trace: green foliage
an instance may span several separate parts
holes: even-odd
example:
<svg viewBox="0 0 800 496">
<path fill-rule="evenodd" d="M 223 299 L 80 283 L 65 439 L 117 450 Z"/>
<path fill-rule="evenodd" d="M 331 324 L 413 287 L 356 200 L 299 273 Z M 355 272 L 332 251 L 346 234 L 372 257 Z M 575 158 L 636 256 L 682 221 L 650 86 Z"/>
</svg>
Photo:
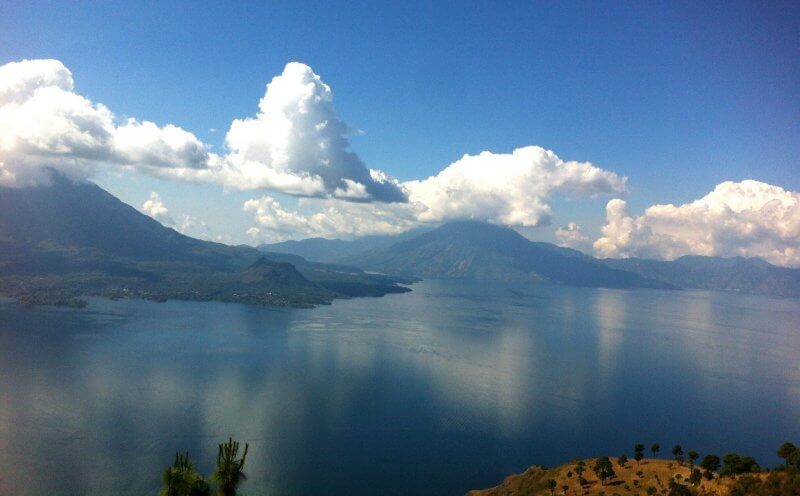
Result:
<svg viewBox="0 0 800 496">
<path fill-rule="evenodd" d="M 613 469 L 613 466 L 608 456 L 603 456 L 598 458 L 594 465 L 593 470 L 600 480 L 602 485 L 605 485 L 605 481 L 609 478 L 615 477 L 616 475 Z"/>
<path fill-rule="evenodd" d="M 760 472 L 760 467 L 753 457 L 747 456 L 741 456 L 735 453 L 728 453 L 722 458 L 723 466 L 720 472 L 720 476 L 730 476 L 740 474 L 756 472 Z"/>
<path fill-rule="evenodd" d="M 700 483 L 701 481 L 702 475 L 699 469 L 694 468 L 691 473 L 688 479 L 687 479 L 692 485 L 696 485 Z"/>
<path fill-rule="evenodd" d="M 210 487 L 208 483 L 201 474 L 195 471 L 189 459 L 188 451 L 184 454 L 176 453 L 176 458 L 173 466 L 166 468 L 162 475 L 162 488 L 160 492 L 161 496 L 210 496 Z"/>
<path fill-rule="evenodd" d="M 640 444 L 640 443 L 635 445 L 634 450 L 635 453 L 644 452 L 645 448 L 644 444 Z"/>
<path fill-rule="evenodd" d="M 235 496 L 237 492 L 239 485 L 247 478 L 243 470 L 247 453 L 249 448 L 247 443 L 241 458 L 238 457 L 239 449 L 239 443 L 229 438 L 229 442 L 219 445 L 217 461 L 217 468 L 213 474 L 212 477 L 217 484 L 217 494 L 220 496 Z"/>
<path fill-rule="evenodd" d="M 554 495 L 555 490 L 557 486 L 557 482 L 553 479 L 549 479 L 547 482 L 547 486 L 550 491 L 551 495 L 551 496 Z"/>
<path fill-rule="evenodd" d="M 627 456 L 624 454 L 617 459 L 618 466 L 619 465 L 624 467 L 628 460 Z"/>
<path fill-rule="evenodd" d="M 635 453 L 634 458 L 637 462 L 638 464 L 644 457 L 644 456 L 643 452 L 639 451 L 638 451 L 636 452 Z"/>
</svg>

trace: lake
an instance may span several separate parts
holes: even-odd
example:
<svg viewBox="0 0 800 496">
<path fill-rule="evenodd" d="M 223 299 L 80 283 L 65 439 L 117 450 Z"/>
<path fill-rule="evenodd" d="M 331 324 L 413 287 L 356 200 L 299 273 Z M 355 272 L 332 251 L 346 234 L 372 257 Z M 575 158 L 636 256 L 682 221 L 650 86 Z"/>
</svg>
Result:
<svg viewBox="0 0 800 496">
<path fill-rule="evenodd" d="M 499 483 L 503 477 L 533 464 L 554 465 L 580 456 L 633 454 L 633 444 L 660 442 L 665 457 L 674 443 L 703 454 L 736 451 L 754 455 L 763 464 L 776 465 L 775 448 L 785 440 L 800 442 L 800 301 L 699 291 L 625 291 L 438 281 L 424 281 L 407 294 L 338 301 L 332 305 L 309 310 L 263 308 L 224 303 L 117 301 L 92 299 L 87 309 L 25 308 L 13 302 L 0 303 L 0 495 L 156 495 L 162 469 L 171 463 L 177 450 L 188 450 L 197 467 L 210 474 L 219 442 L 231 436 L 248 444 L 246 495 L 419 494 L 455 495 Z"/>
</svg>

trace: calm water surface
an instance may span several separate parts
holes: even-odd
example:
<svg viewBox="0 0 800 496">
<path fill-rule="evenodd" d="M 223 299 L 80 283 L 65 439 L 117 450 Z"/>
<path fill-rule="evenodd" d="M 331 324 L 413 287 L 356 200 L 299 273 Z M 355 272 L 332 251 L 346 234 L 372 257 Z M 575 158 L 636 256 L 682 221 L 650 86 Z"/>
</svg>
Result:
<svg viewBox="0 0 800 496">
<path fill-rule="evenodd" d="M 556 464 L 577 456 L 631 453 L 634 442 L 660 442 L 665 451 L 676 442 L 702 453 L 735 450 L 750 453 L 766 464 L 778 463 L 773 451 L 783 440 L 800 440 L 800 301 L 704 292 L 594 290 L 541 286 L 521 287 L 429 281 L 416 285 L 412 293 L 376 299 L 355 299 L 312 310 L 278 310 L 231 304 L 92 300 L 88 309 L 23 308 L 14 303 L 0 303 L 0 495 L 156 495 L 160 473 L 178 450 L 188 450 L 204 473 L 210 473 L 218 442 L 230 436 L 249 443 L 247 495 L 388 494 L 463 494 L 467 489 L 489 486 L 533 463 Z"/>
</svg>

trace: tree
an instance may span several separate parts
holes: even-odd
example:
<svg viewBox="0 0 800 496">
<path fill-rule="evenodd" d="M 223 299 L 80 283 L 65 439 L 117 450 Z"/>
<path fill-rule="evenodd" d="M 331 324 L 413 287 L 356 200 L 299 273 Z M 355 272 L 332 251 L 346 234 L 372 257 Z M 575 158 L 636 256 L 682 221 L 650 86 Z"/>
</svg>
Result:
<svg viewBox="0 0 800 496">
<path fill-rule="evenodd" d="M 693 470 L 694 468 L 695 461 L 699 458 L 699 454 L 695 451 L 694 450 L 690 450 L 688 454 L 688 457 L 690 461 L 690 470 Z"/>
<path fill-rule="evenodd" d="M 668 496 L 693 496 L 691 490 L 686 486 L 678 483 L 674 481 L 671 481 Z"/>
<path fill-rule="evenodd" d="M 705 472 L 706 479 L 711 480 L 713 477 L 713 473 L 719 469 L 721 465 L 721 461 L 718 456 L 713 454 L 709 454 L 702 460 L 701 465 Z"/>
<path fill-rule="evenodd" d="M 697 485 L 701 480 L 701 473 L 699 469 L 693 468 L 688 480 L 692 485 Z"/>
<path fill-rule="evenodd" d="M 790 442 L 786 442 L 781 445 L 777 451 L 777 455 L 785 460 L 787 467 L 790 465 L 789 461 L 789 457 L 797 451 L 797 447 Z"/>
<path fill-rule="evenodd" d="M 553 479 L 549 479 L 547 483 L 547 487 L 550 489 L 551 495 L 552 496 L 554 496 L 554 493 L 557 486 L 557 482 Z"/>
<path fill-rule="evenodd" d="M 247 443 L 241 458 L 238 458 L 239 447 L 239 443 L 229 438 L 229 442 L 219 445 L 217 461 L 217 468 L 212 477 L 217 484 L 217 492 L 218 496 L 236 496 L 239 485 L 247 478 L 243 470 L 247 453 L 249 448 Z"/>
<path fill-rule="evenodd" d="M 800 449 L 797 449 L 791 454 L 787 458 L 787 465 L 792 467 L 796 470 L 800 471 Z"/>
<path fill-rule="evenodd" d="M 582 474 L 585 470 L 585 464 L 583 461 L 579 461 L 576 465 L 574 469 L 575 473 L 581 478 Z"/>
<path fill-rule="evenodd" d="M 634 450 L 634 458 L 637 462 L 637 465 L 644 457 L 644 453 L 645 447 L 644 445 L 639 443 L 635 445 Z"/>
<path fill-rule="evenodd" d="M 598 477 L 601 481 L 601 485 L 605 485 L 605 481 L 609 478 L 615 477 L 616 475 L 613 469 L 613 466 L 608 456 L 603 456 L 598 458 L 594 465 L 593 470 Z"/>
<path fill-rule="evenodd" d="M 672 454 L 673 454 L 675 460 L 682 466 L 684 461 L 684 454 L 681 446 L 679 445 L 675 445 L 672 450 Z"/>
<path fill-rule="evenodd" d="M 655 444 L 652 444 L 650 449 L 652 453 L 654 458 L 655 458 L 660 449 L 660 445 L 657 443 L 653 443 Z"/>
<path fill-rule="evenodd" d="M 619 466 L 623 466 L 623 468 L 628 461 L 628 460 L 627 456 L 624 454 L 619 457 L 618 456 L 617 462 Z"/>
<path fill-rule="evenodd" d="M 760 471 L 760 467 L 753 457 L 747 456 L 741 456 L 735 453 L 728 453 L 722 458 L 723 466 L 720 472 L 720 476 L 729 476 Z"/>
<path fill-rule="evenodd" d="M 207 481 L 193 467 L 189 459 L 188 451 L 184 454 L 176 453 L 175 461 L 173 465 L 165 470 L 162 475 L 162 488 L 160 492 L 160 496 L 210 496 L 210 487 Z"/>
</svg>

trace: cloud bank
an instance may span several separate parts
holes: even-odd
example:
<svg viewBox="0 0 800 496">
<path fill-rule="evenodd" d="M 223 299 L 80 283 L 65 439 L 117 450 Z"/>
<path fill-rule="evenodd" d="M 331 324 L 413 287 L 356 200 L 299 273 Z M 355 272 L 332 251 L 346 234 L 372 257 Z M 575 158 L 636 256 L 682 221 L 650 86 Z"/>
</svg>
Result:
<svg viewBox="0 0 800 496">
<path fill-rule="evenodd" d="M 681 205 L 654 205 L 646 209 L 643 215 L 637 217 L 628 215 L 626 202 L 617 198 L 609 201 L 606 208 L 608 222 L 602 229 L 602 237 L 595 241 L 594 248 L 597 254 L 604 257 L 645 257 L 671 260 L 689 254 L 716 256 L 758 256 L 778 265 L 800 267 L 800 193 L 785 190 L 780 187 L 752 180 L 739 182 L 723 182 L 707 195 L 693 202 Z"/>
<path fill-rule="evenodd" d="M 426 224 L 433 225 L 453 220 L 472 219 L 513 226 L 528 227 L 549 224 L 552 212 L 549 202 L 553 196 L 584 197 L 625 192 L 627 179 L 588 163 L 563 161 L 553 152 L 540 147 L 530 146 L 514 150 L 510 155 L 485 152 L 475 155 L 466 155 L 435 175 L 423 180 L 414 180 L 400 183 L 388 177 L 381 178 L 394 183 L 409 195 L 407 203 L 362 205 L 342 202 L 304 200 L 302 206 L 313 212 L 309 214 L 286 210 L 270 196 L 248 201 L 244 210 L 254 213 L 255 227 L 250 234 L 264 241 L 313 236 L 332 237 L 351 237 L 372 234 L 392 234 Z"/>
<path fill-rule="evenodd" d="M 119 166 L 173 180 L 215 182 L 229 188 L 246 189 L 266 189 L 299 196 L 332 197 L 353 201 L 403 202 L 406 194 L 378 170 L 369 170 L 354 152 L 349 151 L 348 128 L 334 112 L 332 91 L 307 65 L 292 62 L 268 84 L 255 118 L 235 119 L 226 136 L 227 155 L 218 155 L 193 134 L 174 125 L 159 126 L 152 122 L 130 119 L 118 122 L 111 110 L 76 93 L 71 72 L 58 60 L 26 60 L 0 65 L 0 185 L 20 187 L 48 183 L 50 170 L 56 170 L 74 178 L 89 178 L 103 168 Z"/>
<path fill-rule="evenodd" d="M 192 134 L 172 125 L 160 127 L 151 122 L 132 119 L 116 124 L 112 111 L 101 104 L 95 104 L 74 92 L 74 84 L 71 73 L 61 62 L 54 60 L 27 60 L 0 66 L 0 186 L 28 186 L 49 183 L 49 170 L 57 170 L 73 178 L 88 178 L 103 166 L 123 166 L 162 175 L 179 177 L 189 175 L 189 171 L 206 167 L 210 157 L 207 147 Z"/>
</svg>

